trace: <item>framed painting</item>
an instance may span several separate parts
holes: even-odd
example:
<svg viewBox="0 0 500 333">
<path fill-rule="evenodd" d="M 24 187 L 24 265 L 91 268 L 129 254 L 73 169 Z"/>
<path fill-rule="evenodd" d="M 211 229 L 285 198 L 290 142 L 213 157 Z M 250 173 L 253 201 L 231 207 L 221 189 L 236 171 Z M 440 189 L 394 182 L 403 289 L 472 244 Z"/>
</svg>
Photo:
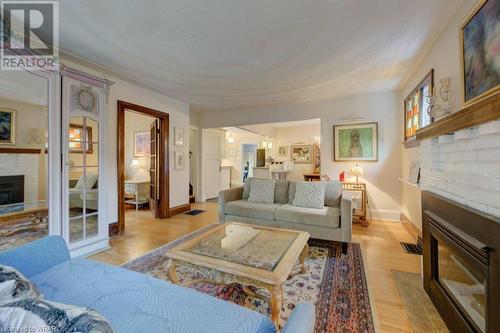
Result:
<svg viewBox="0 0 500 333">
<path fill-rule="evenodd" d="M 334 160 L 338 162 L 350 162 L 373 161 L 378 161 L 378 123 L 367 123 L 363 124 L 339 125 L 333 127 L 334 141 Z"/>
<path fill-rule="evenodd" d="M 15 144 L 15 140 L 16 118 L 16 110 L 0 109 L 0 144 Z"/>
<path fill-rule="evenodd" d="M 461 51 L 462 71 L 461 75 L 462 87 L 462 95 L 464 107 L 469 106 L 495 94 L 500 93 L 500 64 L 498 60 L 500 57 L 500 35 L 498 32 L 498 23 L 500 20 L 500 1 L 496 0 L 480 0 L 465 19 L 462 24 L 460 29 L 461 41 Z"/>
<path fill-rule="evenodd" d="M 174 142 L 175 146 L 184 146 L 184 128 L 174 127 Z"/>
<path fill-rule="evenodd" d="M 292 145 L 290 146 L 291 154 L 291 161 L 292 161 L 297 164 L 308 164 L 312 163 L 312 159 L 311 156 L 312 152 L 312 148 L 311 145 Z"/>
<path fill-rule="evenodd" d="M 142 131 L 138 132 L 134 132 L 134 157 L 142 157 L 149 156 L 150 154 L 150 132 L 148 131 Z"/>
<path fill-rule="evenodd" d="M 182 152 L 175 151 L 174 153 L 175 167 L 176 170 L 183 170 L 185 166 L 184 155 Z"/>
<path fill-rule="evenodd" d="M 288 147 L 286 146 L 280 146 L 278 149 L 278 155 L 281 156 L 287 156 L 288 154 Z"/>
<path fill-rule="evenodd" d="M 92 138 L 92 127 L 86 127 L 86 133 L 84 133 L 84 128 L 82 125 L 70 123 L 68 131 L 69 131 L 68 135 L 69 141 L 69 153 L 82 153 L 85 146 L 85 151 L 88 155 L 93 153 Z"/>
</svg>

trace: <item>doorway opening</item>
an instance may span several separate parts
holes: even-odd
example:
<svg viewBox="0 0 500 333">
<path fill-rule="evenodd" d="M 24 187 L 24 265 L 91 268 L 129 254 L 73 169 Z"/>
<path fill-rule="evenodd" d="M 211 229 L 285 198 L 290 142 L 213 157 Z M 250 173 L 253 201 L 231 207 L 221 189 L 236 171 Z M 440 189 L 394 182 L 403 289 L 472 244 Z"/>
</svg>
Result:
<svg viewBox="0 0 500 333">
<path fill-rule="evenodd" d="M 246 183 L 248 178 L 253 177 L 253 168 L 257 166 L 256 162 L 258 144 L 242 144 L 241 147 L 242 155 L 242 159 L 241 170 L 243 170 L 242 175 L 242 183 Z"/>
<path fill-rule="evenodd" d="M 169 125 L 169 117 L 167 113 L 122 101 L 118 101 L 117 119 L 118 141 L 117 149 L 118 163 L 118 224 L 116 230 L 109 230 L 114 234 L 118 233 L 123 234 L 126 226 L 126 208 L 132 209 L 138 212 L 142 210 L 149 210 L 151 218 L 157 218 L 161 219 L 169 217 L 169 174 L 168 151 Z"/>
</svg>

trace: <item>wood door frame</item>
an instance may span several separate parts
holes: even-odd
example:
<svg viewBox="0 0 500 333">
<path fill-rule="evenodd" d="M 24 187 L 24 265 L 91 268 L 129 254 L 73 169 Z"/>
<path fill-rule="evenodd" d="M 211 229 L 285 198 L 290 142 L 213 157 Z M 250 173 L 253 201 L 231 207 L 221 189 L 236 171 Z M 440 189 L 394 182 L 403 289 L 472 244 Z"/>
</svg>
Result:
<svg viewBox="0 0 500 333">
<path fill-rule="evenodd" d="M 162 157 L 159 161 L 159 177 L 160 197 L 159 212 L 160 218 L 166 218 L 170 217 L 169 200 L 169 147 L 168 143 L 169 135 L 169 114 L 164 112 L 127 102 L 119 100 L 117 102 L 117 165 L 118 199 L 118 233 L 123 234 L 125 230 L 125 216 L 124 193 L 125 169 L 124 165 L 125 161 L 125 111 L 128 110 L 156 118 L 160 120 L 160 137 L 159 152 Z"/>
</svg>

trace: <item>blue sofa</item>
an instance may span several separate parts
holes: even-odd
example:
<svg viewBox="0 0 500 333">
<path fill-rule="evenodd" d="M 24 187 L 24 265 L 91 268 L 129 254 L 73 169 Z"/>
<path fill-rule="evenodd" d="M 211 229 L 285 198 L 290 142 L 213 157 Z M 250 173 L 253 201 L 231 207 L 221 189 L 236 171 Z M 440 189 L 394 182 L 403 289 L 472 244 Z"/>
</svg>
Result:
<svg viewBox="0 0 500 333">
<path fill-rule="evenodd" d="M 0 264 L 11 266 L 19 270 L 37 286 L 46 299 L 58 302 L 92 308 L 102 314 L 110 323 L 117 333 L 159 333 L 175 332 L 212 333 L 272 333 L 276 331 L 274 326 L 267 316 L 228 302 L 136 272 L 82 258 L 70 259 L 69 253 L 63 238 L 56 236 L 49 236 L 27 244 L 18 248 L 6 251 L 0 253 Z M 301 304 L 293 311 L 281 333 L 312 333 L 314 329 L 314 307 L 310 304 Z"/>
</svg>

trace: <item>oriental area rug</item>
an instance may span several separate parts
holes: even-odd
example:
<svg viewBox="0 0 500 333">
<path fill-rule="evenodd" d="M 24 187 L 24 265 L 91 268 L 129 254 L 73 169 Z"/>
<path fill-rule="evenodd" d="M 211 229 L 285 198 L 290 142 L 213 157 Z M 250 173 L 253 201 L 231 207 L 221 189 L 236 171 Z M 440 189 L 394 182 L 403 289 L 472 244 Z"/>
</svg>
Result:
<svg viewBox="0 0 500 333">
<path fill-rule="evenodd" d="M 315 333 L 350 332 L 365 332 L 370 333 L 375 332 L 367 284 L 363 264 L 360 245 L 356 243 L 351 243 L 347 254 L 341 255 L 340 245 L 334 242 L 314 239 L 309 239 L 309 252 L 305 261 L 307 269 L 305 274 L 292 274 L 283 287 L 284 298 L 281 319 L 281 327 L 298 303 L 311 303 L 315 305 L 316 311 Z M 156 249 L 149 253 L 124 264 L 123 267 L 153 276 L 160 279 L 168 280 L 167 276 L 168 260 L 164 255 L 167 251 L 185 240 L 195 236 L 213 226 L 208 226 Z M 247 295 L 240 285 L 234 284 L 225 286 L 213 285 L 205 283 L 197 283 L 188 285 L 192 288 L 215 297 L 241 305 L 269 316 L 269 308 L 267 302 L 260 298 Z M 197 279 L 197 274 L 186 269 L 178 268 L 177 274 L 181 283 Z M 266 290 L 259 290 L 260 294 L 265 294 Z"/>
</svg>

